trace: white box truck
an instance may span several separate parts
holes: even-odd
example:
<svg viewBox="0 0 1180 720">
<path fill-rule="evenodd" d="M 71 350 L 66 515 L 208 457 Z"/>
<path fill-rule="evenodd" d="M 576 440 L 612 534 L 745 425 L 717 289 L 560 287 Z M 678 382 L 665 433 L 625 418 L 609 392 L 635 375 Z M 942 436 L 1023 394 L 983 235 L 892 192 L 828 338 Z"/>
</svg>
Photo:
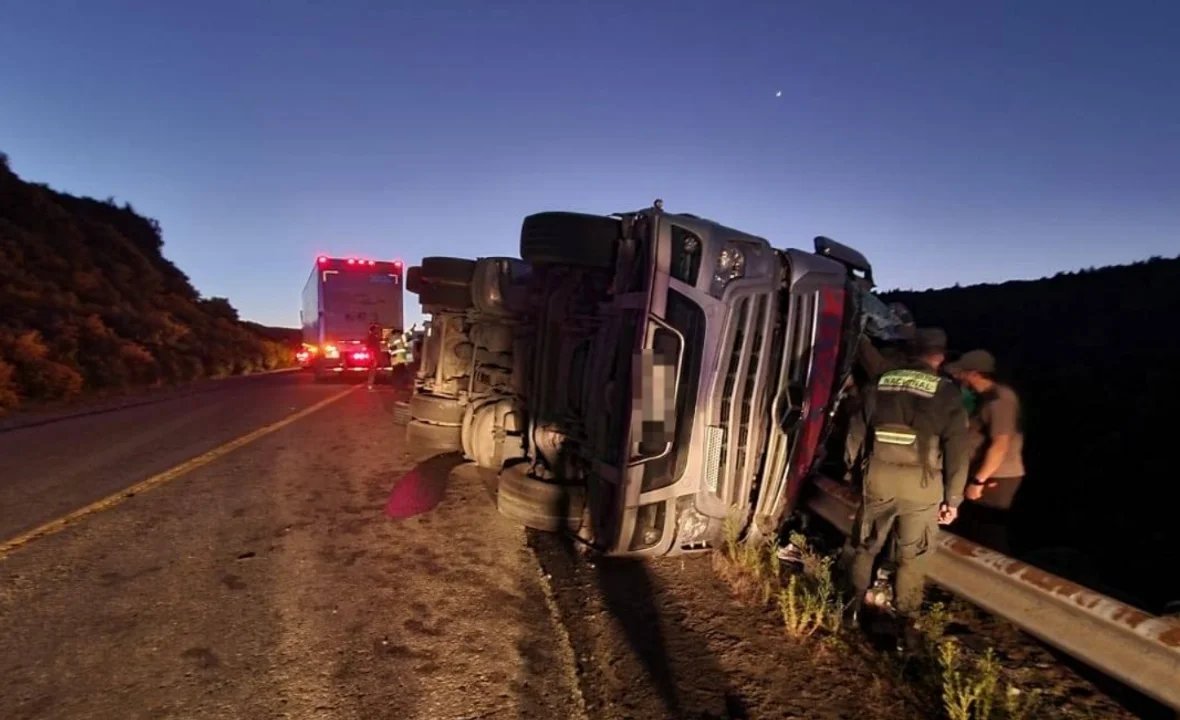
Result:
<svg viewBox="0 0 1180 720">
<path fill-rule="evenodd" d="M 391 355 L 388 351 L 388 338 L 403 333 L 403 263 L 399 260 L 387 261 L 319 256 L 316 261 L 302 295 L 301 321 L 304 347 L 301 355 L 305 366 L 313 370 L 317 380 L 367 371 L 374 361 L 385 372 L 392 368 Z M 375 359 L 364 344 L 369 329 L 374 323 L 381 328 L 384 340 L 383 349 Z"/>
</svg>

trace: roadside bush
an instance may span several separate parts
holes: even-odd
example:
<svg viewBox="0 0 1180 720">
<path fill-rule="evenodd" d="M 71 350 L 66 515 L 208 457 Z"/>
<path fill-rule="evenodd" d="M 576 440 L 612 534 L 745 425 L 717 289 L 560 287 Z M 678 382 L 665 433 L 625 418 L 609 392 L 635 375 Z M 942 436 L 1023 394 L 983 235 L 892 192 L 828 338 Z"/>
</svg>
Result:
<svg viewBox="0 0 1180 720">
<path fill-rule="evenodd" d="M 721 550 L 713 555 L 714 569 L 731 587 L 738 597 L 748 602 L 757 602 L 765 607 L 781 587 L 781 569 L 774 542 L 759 544 L 742 541 L 740 537 L 741 519 L 732 515 L 726 519 L 724 530 L 724 542 Z"/>
<path fill-rule="evenodd" d="M 791 574 L 786 587 L 779 593 L 779 605 L 787 632 L 794 637 L 809 637 L 822 630 L 835 634 L 841 632 L 843 625 L 843 608 L 833 575 L 834 558 L 816 552 L 802 535 L 793 534 L 790 541 L 801 551 L 802 561 L 801 569 Z"/>
<path fill-rule="evenodd" d="M 130 205 L 70 196 L 20 179 L 4 164 L 0 164 L 0 358 L 0 413 L 28 402 L 69 399 L 82 393 L 177 382 L 290 366 L 295 358 L 284 346 L 298 332 L 243 322 L 227 298 L 201 298 L 185 274 L 163 256 L 160 224 L 137 214 Z"/>
<path fill-rule="evenodd" d="M 918 679 L 928 692 L 940 700 L 944 714 L 950 720 L 1024 720 L 1040 715 L 1041 695 L 1039 691 L 1023 692 L 1009 679 L 991 647 L 984 648 L 982 652 L 973 652 L 945 633 L 955 618 L 944 603 L 933 603 L 924 610 L 916 624 L 924 642 L 901 661 L 917 673 Z"/>
<path fill-rule="evenodd" d="M 74 369 L 51 359 L 49 349 L 38 331 L 32 330 L 20 333 L 8 341 L 3 353 L 12 359 L 17 398 L 22 399 L 29 396 L 50 399 L 67 399 L 81 392 L 83 384 L 82 376 Z"/>
<path fill-rule="evenodd" d="M 941 683 L 943 707 L 950 720 L 989 720 L 992 716 L 999 675 L 999 666 L 990 648 L 967 667 L 962 657 L 959 644 L 954 639 L 944 639 L 938 643 L 938 659 L 941 672 Z"/>
<path fill-rule="evenodd" d="M 15 407 L 19 404 L 20 400 L 14 378 L 15 372 L 15 368 L 0 358 L 0 413 Z"/>
</svg>

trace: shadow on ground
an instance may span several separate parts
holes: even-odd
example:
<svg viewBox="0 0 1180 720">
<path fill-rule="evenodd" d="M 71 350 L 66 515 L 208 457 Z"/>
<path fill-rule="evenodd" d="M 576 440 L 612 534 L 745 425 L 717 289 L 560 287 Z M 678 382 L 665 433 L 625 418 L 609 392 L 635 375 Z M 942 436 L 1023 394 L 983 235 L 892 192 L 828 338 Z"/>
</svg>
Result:
<svg viewBox="0 0 1180 720">
<path fill-rule="evenodd" d="M 741 694 L 730 686 L 728 677 L 713 653 L 708 639 L 686 621 L 686 608 L 653 576 L 651 564 L 633 560 L 594 557 L 583 553 L 569 539 L 542 533 L 530 533 L 529 541 L 549 578 L 578 662 L 581 691 L 585 695 L 589 717 L 605 719 L 645 717 L 733 720 L 751 717 Z"/>
</svg>

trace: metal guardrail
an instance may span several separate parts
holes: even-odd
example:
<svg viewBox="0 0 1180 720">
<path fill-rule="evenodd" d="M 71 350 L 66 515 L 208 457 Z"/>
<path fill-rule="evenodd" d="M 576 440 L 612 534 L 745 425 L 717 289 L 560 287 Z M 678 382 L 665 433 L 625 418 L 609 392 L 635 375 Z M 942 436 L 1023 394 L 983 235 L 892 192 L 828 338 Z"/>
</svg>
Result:
<svg viewBox="0 0 1180 720">
<path fill-rule="evenodd" d="M 1180 713 L 1180 620 L 1155 616 L 1035 567 L 993 551 L 948 532 L 939 533 L 937 551 L 928 568 L 928 579 L 994 614 L 1003 617 L 1039 639 L 1164 704 Z M 848 535 L 860 500 L 856 492 L 846 485 L 821 477 L 814 482 L 817 491 L 808 499 L 808 508 Z"/>
</svg>

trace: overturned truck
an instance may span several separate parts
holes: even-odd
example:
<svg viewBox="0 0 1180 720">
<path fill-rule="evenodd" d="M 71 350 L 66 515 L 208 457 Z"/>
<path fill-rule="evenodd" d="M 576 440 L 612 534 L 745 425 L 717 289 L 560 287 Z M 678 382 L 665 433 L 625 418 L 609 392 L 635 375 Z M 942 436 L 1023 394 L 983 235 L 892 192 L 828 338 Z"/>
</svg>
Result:
<svg viewBox="0 0 1180 720">
<path fill-rule="evenodd" d="M 819 451 L 863 334 L 872 270 L 862 254 L 824 237 L 815 238 L 813 251 L 773 248 L 768 241 L 692 215 L 665 213 L 658 201 L 652 208 L 606 216 L 551 211 L 526 217 L 521 231 L 520 258 L 427 258 L 407 275 L 407 286 L 431 317 L 406 429 L 412 445 L 462 450 L 466 459 L 498 474 L 497 505 L 502 515 L 537 529 L 569 532 L 599 552 L 620 555 L 660 555 L 708 548 L 717 541 L 728 518 L 737 520 L 749 538 L 773 537 L 796 502 Z"/>
</svg>

